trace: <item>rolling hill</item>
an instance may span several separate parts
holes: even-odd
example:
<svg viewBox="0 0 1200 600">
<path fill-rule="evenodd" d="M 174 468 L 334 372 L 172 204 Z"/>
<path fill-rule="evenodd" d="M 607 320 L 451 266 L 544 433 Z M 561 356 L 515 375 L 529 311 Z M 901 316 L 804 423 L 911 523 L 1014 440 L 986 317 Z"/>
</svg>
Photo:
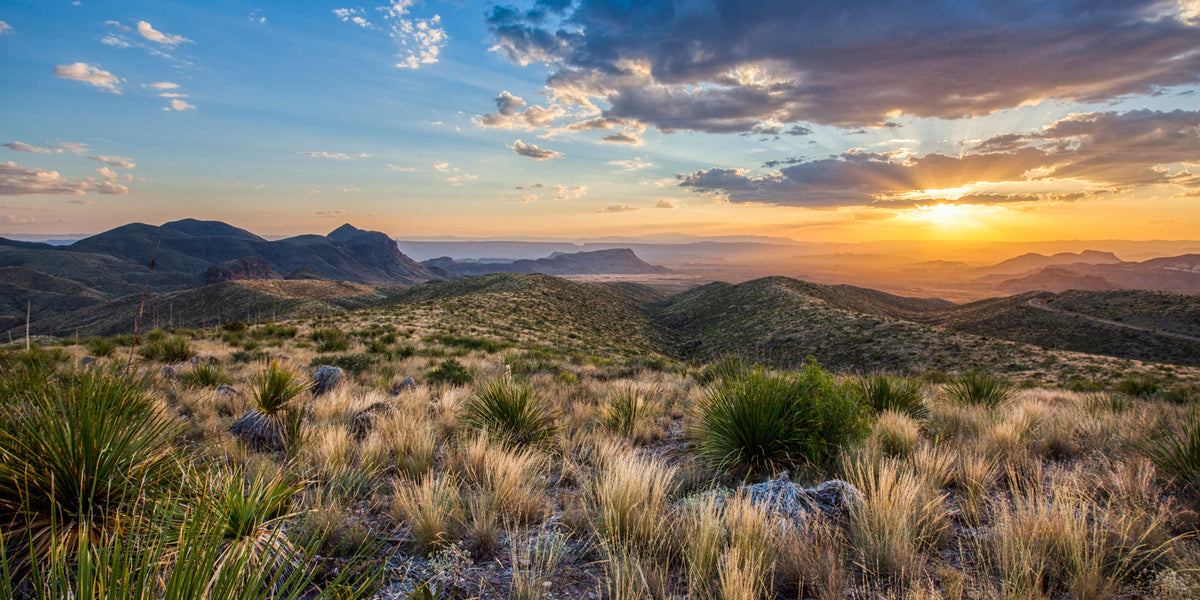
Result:
<svg viewBox="0 0 1200 600">
<path fill-rule="evenodd" d="M 579 252 L 573 253 L 554 252 L 548 257 L 534 260 L 524 259 L 505 262 L 462 262 L 446 257 L 423 261 L 424 265 L 445 270 L 465 276 L 473 276 L 496 273 L 540 274 L 559 275 L 606 274 L 659 274 L 670 272 L 661 266 L 652 265 L 643 261 L 630 249 L 622 248 Z"/>
</svg>

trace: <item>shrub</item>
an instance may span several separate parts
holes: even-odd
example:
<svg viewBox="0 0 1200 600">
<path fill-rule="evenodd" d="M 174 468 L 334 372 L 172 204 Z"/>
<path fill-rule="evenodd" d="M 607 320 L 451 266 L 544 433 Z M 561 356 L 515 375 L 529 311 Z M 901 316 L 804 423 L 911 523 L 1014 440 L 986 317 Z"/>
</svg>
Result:
<svg viewBox="0 0 1200 600">
<path fill-rule="evenodd" d="M 341 368 L 348 373 L 357 375 L 367 371 L 375 364 L 375 360 L 368 354 L 349 354 L 334 357 L 328 360 L 324 359 L 314 359 L 312 366 L 317 366 L 321 364 L 329 364 Z"/>
<path fill-rule="evenodd" d="M 175 363 L 187 361 L 196 354 L 186 339 L 181 337 L 153 338 L 139 349 L 138 353 L 143 359 L 168 363 Z"/>
<path fill-rule="evenodd" d="M 218 525 L 224 548 L 217 570 L 228 564 L 235 565 L 268 563 L 277 566 L 297 566 L 295 552 L 285 537 L 277 534 L 276 530 L 281 523 L 295 515 L 291 510 L 293 496 L 302 489 L 300 484 L 287 478 L 282 470 L 271 478 L 260 472 L 248 477 L 237 470 L 230 472 L 217 471 L 209 474 L 205 497 Z"/>
<path fill-rule="evenodd" d="M 886 459 L 880 461 L 860 462 L 848 466 L 846 477 L 863 495 L 863 500 L 852 507 L 849 532 L 851 543 L 864 570 L 870 576 L 896 580 L 907 580 L 917 575 L 923 561 L 922 554 L 939 546 L 949 526 L 949 513 L 944 504 L 946 496 L 929 487 L 922 479 L 898 461 Z"/>
<path fill-rule="evenodd" d="M 698 378 L 699 382 L 703 385 L 724 381 L 739 379 L 754 372 L 759 367 L 745 358 L 734 356 L 727 356 L 709 365 L 702 370 Z"/>
<path fill-rule="evenodd" d="M 697 406 L 692 434 L 696 439 L 699 453 L 712 465 L 750 472 L 769 472 L 790 464 L 807 462 L 825 464 L 843 445 L 861 438 L 867 429 L 865 411 L 849 385 L 836 383 L 831 375 L 812 363 L 797 374 L 782 376 L 756 372 L 736 380 L 728 380 L 710 390 Z"/>
<path fill-rule="evenodd" d="M 666 518 L 676 470 L 653 459 L 644 458 L 628 452 L 620 452 L 604 462 L 597 475 L 586 490 L 585 498 L 593 516 L 593 528 L 604 545 L 636 552 L 660 548 L 669 522 Z"/>
<path fill-rule="evenodd" d="M 282 366 L 278 361 L 271 361 L 266 369 L 253 376 L 251 394 L 256 406 L 233 424 L 229 431 L 253 448 L 276 451 L 285 449 L 294 441 L 301 414 L 300 408 L 294 406 L 296 398 L 309 388 L 309 383 L 292 368 Z"/>
<path fill-rule="evenodd" d="M 946 392 L 949 400 L 959 405 L 979 405 L 994 408 L 1005 404 L 1011 400 L 1013 393 L 1012 385 L 997 377 L 982 371 L 973 371 L 960 376 L 947 385 Z"/>
<path fill-rule="evenodd" d="M 28 556 L 37 561 L 55 547 L 74 552 L 84 540 L 113 535 L 128 525 L 125 521 L 139 505 L 153 501 L 157 493 L 179 478 L 179 469 L 170 442 L 182 431 L 176 420 L 167 418 L 143 387 L 143 382 L 111 371 L 93 369 L 54 378 L 39 389 L 28 389 L 18 395 L 22 401 L 5 404 L 0 411 L 0 532 L 5 542 L 24 545 Z"/>
<path fill-rule="evenodd" d="M 324 329 L 316 329 L 309 334 L 310 339 L 316 343 L 316 351 L 320 353 L 344 351 L 349 349 L 350 341 L 344 332 L 338 329 L 330 328 Z"/>
<path fill-rule="evenodd" d="M 1117 391 L 1127 395 L 1136 397 L 1152 395 L 1160 389 L 1161 383 L 1159 379 L 1153 376 L 1147 375 L 1134 375 L 1123 378 L 1117 385 Z"/>
<path fill-rule="evenodd" d="M 483 383 L 464 407 L 465 421 L 470 425 L 488 430 L 518 444 L 535 444 L 543 442 L 553 434 L 556 428 L 555 417 L 551 408 L 534 390 L 531 385 L 511 382 L 501 378 Z"/>
<path fill-rule="evenodd" d="M 186 387 L 217 387 L 224 385 L 231 384 L 233 380 L 232 376 L 227 372 L 223 366 L 218 363 L 202 363 L 195 365 L 189 370 L 181 375 L 180 379 Z"/>
<path fill-rule="evenodd" d="M 89 338 L 84 341 L 84 345 L 91 356 L 104 358 L 114 356 L 117 346 L 114 341 L 108 338 L 97 338 Z"/>
<path fill-rule="evenodd" d="M 864 402 L 876 416 L 890 410 L 906 414 L 914 419 L 923 420 L 929 416 L 929 409 L 925 400 L 925 387 L 919 380 L 896 377 L 883 374 L 873 374 L 859 379 L 857 383 L 857 389 Z"/>
<path fill-rule="evenodd" d="M 632 436 L 638 428 L 641 423 L 651 417 L 652 407 L 644 395 L 636 386 L 630 384 L 619 387 L 605 398 L 601 406 L 600 422 L 602 426 L 624 437 Z"/>
<path fill-rule="evenodd" d="M 1200 490 L 1200 420 L 1196 420 L 1199 415 L 1192 414 L 1183 424 L 1181 432 L 1175 435 L 1149 438 L 1141 444 L 1141 450 L 1152 460 L 1159 471 L 1196 490 Z"/>
<path fill-rule="evenodd" d="M 433 383 L 445 383 L 453 385 L 465 385 L 471 382 L 473 377 L 466 367 L 456 359 L 450 358 L 440 362 L 438 367 L 428 373 L 427 378 Z"/>
</svg>

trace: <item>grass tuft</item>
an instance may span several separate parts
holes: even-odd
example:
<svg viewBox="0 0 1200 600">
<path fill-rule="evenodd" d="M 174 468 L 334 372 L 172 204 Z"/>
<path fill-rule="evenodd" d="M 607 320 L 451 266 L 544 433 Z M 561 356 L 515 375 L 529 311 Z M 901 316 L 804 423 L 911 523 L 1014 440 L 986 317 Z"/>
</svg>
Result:
<svg viewBox="0 0 1200 600">
<path fill-rule="evenodd" d="M 1007 404 L 1012 398 L 1014 391 L 1012 385 L 997 377 L 982 371 L 974 371 L 959 376 L 946 387 L 946 394 L 951 402 L 961 405 L 985 406 L 990 408 L 994 408 Z"/>
<path fill-rule="evenodd" d="M 510 442 L 520 445 L 539 444 L 549 439 L 556 429 L 556 422 L 552 407 L 536 393 L 531 385 L 513 382 L 502 379 L 495 379 L 482 384 L 464 407 L 465 421 L 471 426 L 486 429 Z"/>
</svg>

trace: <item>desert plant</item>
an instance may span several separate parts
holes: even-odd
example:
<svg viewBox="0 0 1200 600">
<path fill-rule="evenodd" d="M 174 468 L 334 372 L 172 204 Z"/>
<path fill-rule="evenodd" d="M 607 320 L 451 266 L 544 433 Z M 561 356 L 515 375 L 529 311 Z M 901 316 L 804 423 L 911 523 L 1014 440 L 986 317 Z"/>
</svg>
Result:
<svg viewBox="0 0 1200 600">
<path fill-rule="evenodd" d="M 256 406 L 234 423 L 228 430 L 252 448 L 277 451 L 286 449 L 295 439 L 293 432 L 298 425 L 302 410 L 295 406 L 297 398 L 309 388 L 308 382 L 299 376 L 296 369 L 284 366 L 278 361 L 272 361 L 252 379 L 251 396 Z"/>
<path fill-rule="evenodd" d="M 107 370 L 87 370 L 51 380 L 43 387 L 20 395 L 21 401 L 4 404 L 0 410 L 0 531 L 12 550 L 40 561 L 54 548 L 69 550 L 85 547 L 90 540 L 103 540 L 130 525 L 126 522 L 140 504 L 153 501 L 157 494 L 179 480 L 180 473 L 170 441 L 182 431 L 176 420 L 166 417 L 146 390 L 144 382 Z"/>
<path fill-rule="evenodd" d="M 516 524 L 526 523 L 541 515 L 542 506 L 542 488 L 541 477 L 545 471 L 546 461 L 541 454 L 529 448 L 521 449 L 509 448 L 491 438 L 488 432 L 484 431 L 473 440 L 461 446 L 457 457 L 458 467 L 463 479 L 476 491 L 477 508 L 489 510 L 495 515 L 494 519 Z"/>
<path fill-rule="evenodd" d="M 209 473 L 204 497 L 207 501 L 224 543 L 222 554 L 217 566 L 218 571 L 231 565 L 270 563 L 276 568 L 292 568 L 297 566 L 297 552 L 286 537 L 278 534 L 279 526 L 287 519 L 296 515 L 291 510 L 293 496 L 303 487 L 298 482 L 289 479 L 283 470 L 270 477 L 261 471 L 248 476 L 238 469 L 228 471 L 220 470 Z"/>
<path fill-rule="evenodd" d="M 84 345 L 88 352 L 93 356 L 104 358 L 113 356 L 117 350 L 117 345 L 111 338 L 95 337 L 84 340 Z"/>
<path fill-rule="evenodd" d="M 1173 435 L 1149 438 L 1140 444 L 1140 448 L 1144 454 L 1152 460 L 1158 471 L 1195 490 L 1200 490 L 1200 421 L 1194 413 L 1182 423 L 1180 431 Z"/>
<path fill-rule="evenodd" d="M 1120 393 L 1135 397 L 1149 396 L 1159 391 L 1162 386 L 1162 382 L 1156 377 L 1149 375 L 1133 375 L 1124 378 L 1118 382 L 1116 388 Z"/>
<path fill-rule="evenodd" d="M 632 384 L 619 386 L 604 398 L 600 408 L 600 421 L 601 425 L 613 432 L 624 437 L 633 437 L 644 429 L 647 421 L 653 418 L 657 407 L 647 398 L 645 393 Z"/>
<path fill-rule="evenodd" d="M 885 455 L 892 456 L 907 457 L 915 451 L 920 441 L 920 433 L 919 426 L 908 414 L 889 410 L 881 412 L 873 427 L 867 442 Z"/>
<path fill-rule="evenodd" d="M 997 377 L 982 371 L 973 371 L 961 375 L 948 384 L 945 390 L 948 398 L 952 402 L 962 405 L 979 405 L 994 408 L 1008 403 L 1012 399 L 1013 391 L 1011 384 Z"/>
<path fill-rule="evenodd" d="M 233 378 L 220 363 L 199 363 L 181 375 L 180 380 L 187 387 L 216 387 L 233 383 Z"/>
<path fill-rule="evenodd" d="M 556 429 L 555 416 L 551 407 L 530 385 L 496 378 L 481 385 L 464 407 L 465 421 L 472 426 L 486 429 L 515 444 L 538 444 L 548 439 Z"/>
<path fill-rule="evenodd" d="M 857 389 L 864 402 L 876 416 L 887 410 L 903 413 L 914 419 L 923 420 L 929 416 L 929 409 L 926 403 L 925 387 L 919 380 L 892 376 L 886 374 L 878 373 L 860 378 L 856 383 Z"/>
<path fill-rule="evenodd" d="M 430 383 L 443 383 L 453 385 L 465 385 L 471 382 L 473 378 L 472 374 L 461 362 L 454 358 L 450 358 L 440 362 L 436 368 L 427 373 L 427 377 Z"/>
<path fill-rule="evenodd" d="M 435 476 L 430 472 L 417 484 L 397 481 L 394 485 L 393 516 L 408 524 L 416 551 L 426 556 L 453 543 L 462 523 L 462 499 L 455 477 L 447 475 Z"/>
<path fill-rule="evenodd" d="M 739 379 L 752 373 L 761 368 L 748 360 L 737 356 L 727 356 L 705 367 L 700 373 L 698 380 L 703 385 Z"/>
<path fill-rule="evenodd" d="M 552 579 L 558 570 L 566 551 L 567 536 L 558 529 L 543 528 L 526 540 L 514 541 L 511 551 L 511 560 L 513 567 L 510 597 L 516 600 L 540 600 L 552 585 Z M 509 535 L 510 539 L 516 540 L 516 535 Z"/>
<path fill-rule="evenodd" d="M 151 339 L 138 350 L 138 353 L 143 359 L 168 363 L 176 363 L 186 361 L 196 354 L 186 338 L 171 336 L 173 337 L 158 337 Z"/>
<path fill-rule="evenodd" d="M 796 376 L 779 376 L 756 372 L 710 389 L 698 405 L 692 430 L 700 455 L 718 467 L 753 472 L 768 472 L 793 463 L 825 463 L 844 445 L 863 436 L 866 428 L 865 414 L 857 397 L 845 384 L 836 383 L 830 374 L 810 363 Z"/>
<path fill-rule="evenodd" d="M 863 493 L 863 499 L 851 508 L 849 538 L 864 571 L 873 576 L 893 580 L 905 581 L 916 575 L 923 561 L 923 553 L 938 546 L 949 525 L 949 513 L 944 504 L 946 495 L 934 490 L 902 463 L 891 459 L 857 462 L 847 465 L 847 479 Z"/>
<path fill-rule="evenodd" d="M 666 518 L 669 495 L 674 487 L 673 481 L 675 469 L 664 465 L 658 461 L 644 458 L 628 452 L 621 452 L 607 459 L 585 493 L 585 498 L 591 512 L 593 529 L 606 545 L 612 548 L 619 548 L 639 554 L 659 548 L 664 541 L 663 537 L 669 523 Z"/>
</svg>

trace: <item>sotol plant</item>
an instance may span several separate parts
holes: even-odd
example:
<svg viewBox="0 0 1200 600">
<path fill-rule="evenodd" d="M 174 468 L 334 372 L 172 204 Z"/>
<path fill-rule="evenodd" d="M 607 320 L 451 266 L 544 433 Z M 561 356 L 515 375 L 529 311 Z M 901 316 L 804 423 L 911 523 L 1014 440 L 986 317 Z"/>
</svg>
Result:
<svg viewBox="0 0 1200 600">
<path fill-rule="evenodd" d="M 865 404 L 877 415 L 889 410 L 906 414 L 914 419 L 923 420 L 929 416 L 929 409 L 926 404 L 924 385 L 917 380 L 892 376 L 886 374 L 878 373 L 863 377 L 856 383 L 857 389 Z"/>
<path fill-rule="evenodd" d="M 295 400 L 308 389 L 308 382 L 298 374 L 294 368 L 285 367 L 277 361 L 273 361 L 253 378 L 251 394 L 256 406 L 235 422 L 228 431 L 253 448 L 274 451 L 285 450 L 293 438 L 301 416 L 301 409 Z"/>
<path fill-rule="evenodd" d="M 484 428 L 516 444 L 537 444 L 546 440 L 556 431 L 555 416 L 549 404 L 533 390 L 531 385 L 496 379 L 483 383 L 464 407 L 466 423 L 476 427 Z"/>
<path fill-rule="evenodd" d="M 994 408 L 1007 403 L 1011 400 L 1013 393 L 1012 385 L 997 377 L 983 371 L 974 371 L 959 376 L 946 387 L 947 396 L 952 402 L 962 405 L 980 405 Z"/>
</svg>

